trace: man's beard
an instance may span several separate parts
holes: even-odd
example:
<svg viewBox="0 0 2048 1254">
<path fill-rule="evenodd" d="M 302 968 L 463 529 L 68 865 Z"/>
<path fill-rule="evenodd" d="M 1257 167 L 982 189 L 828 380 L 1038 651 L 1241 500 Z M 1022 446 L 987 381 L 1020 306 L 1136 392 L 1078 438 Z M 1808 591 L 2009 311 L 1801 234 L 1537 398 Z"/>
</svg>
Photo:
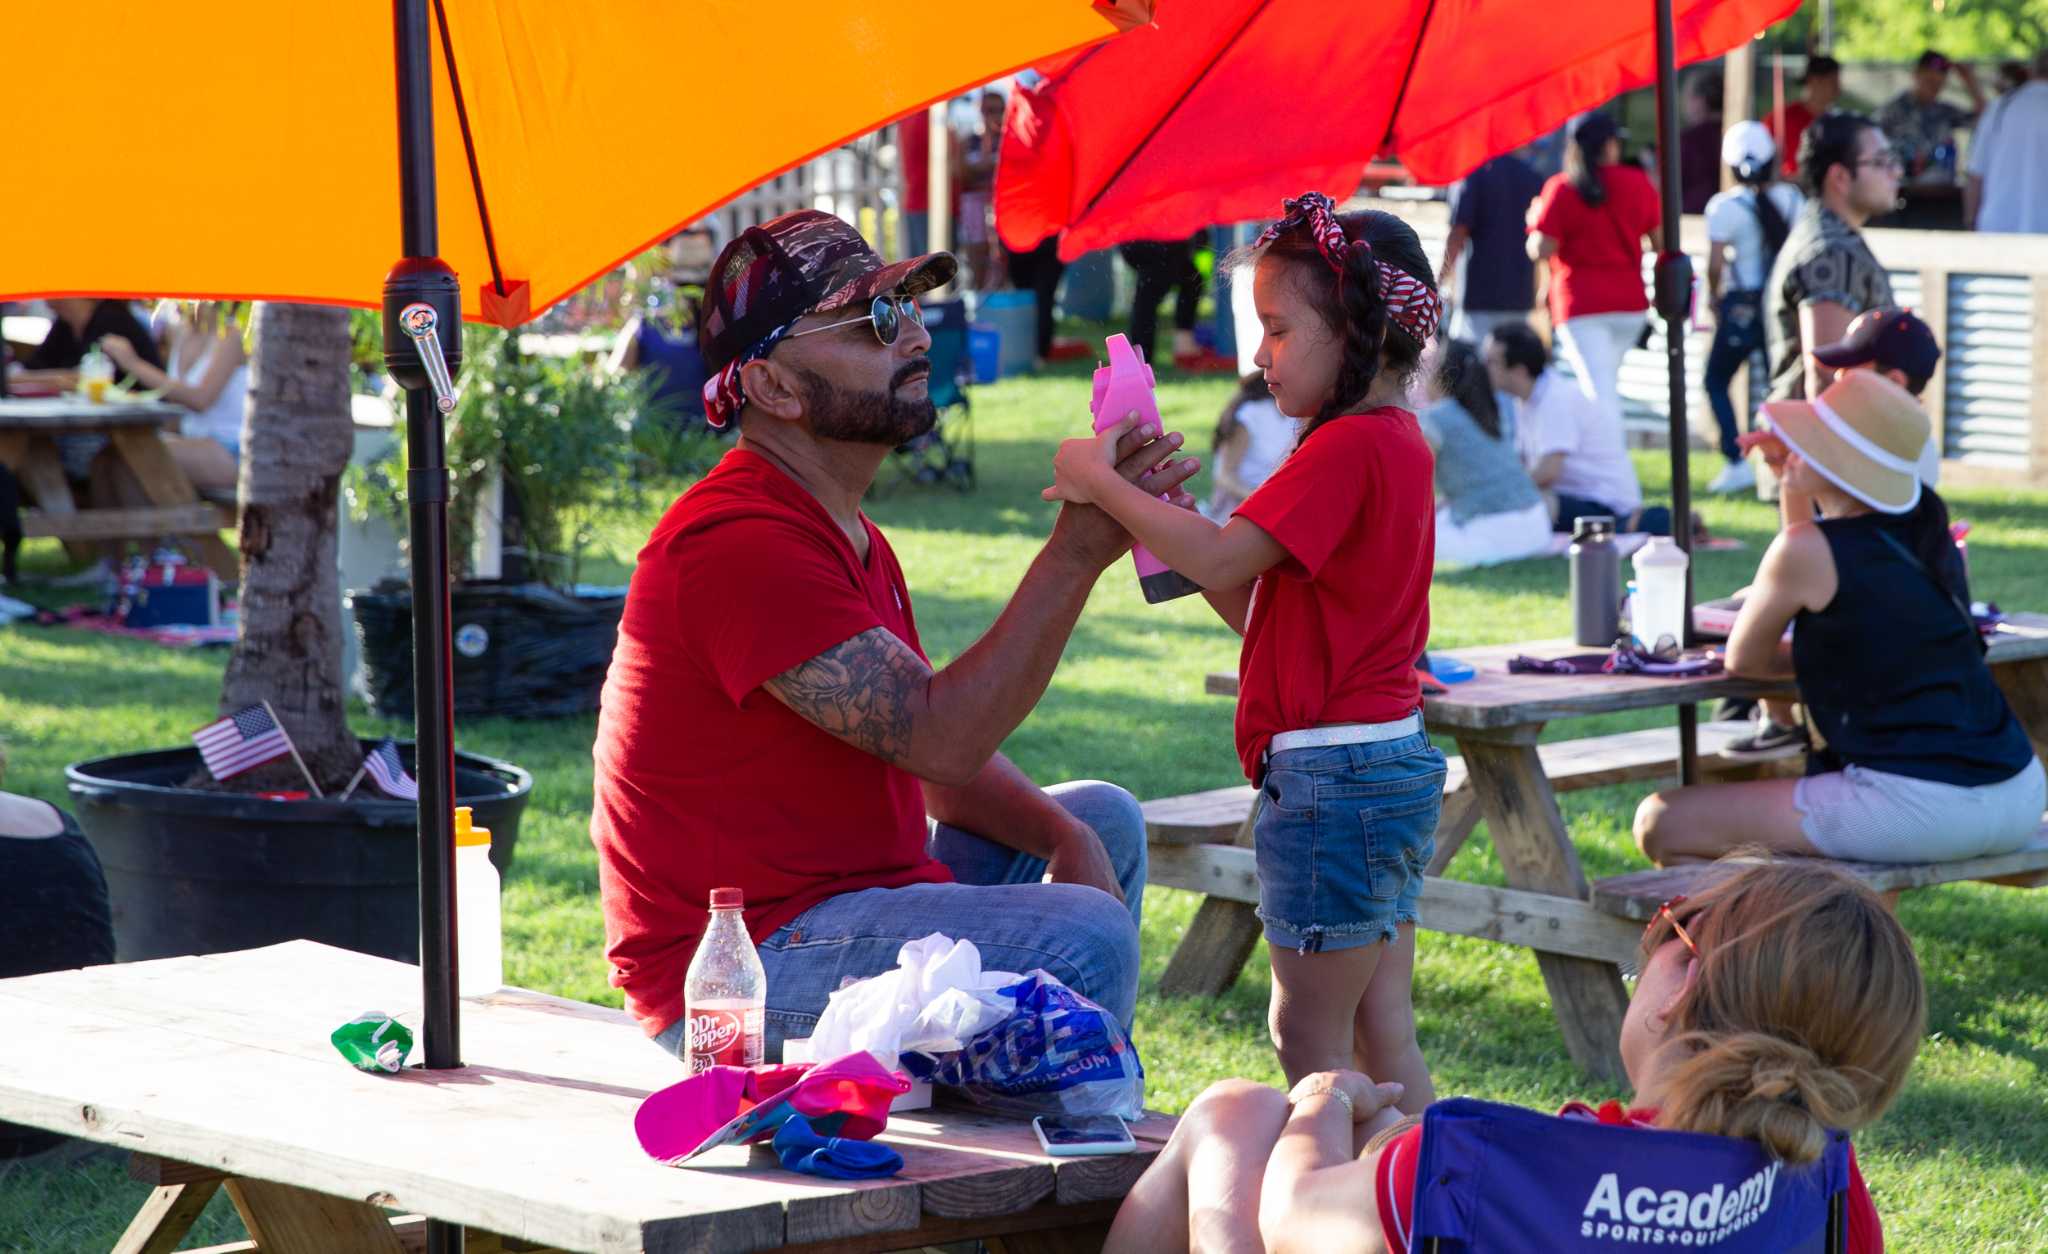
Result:
<svg viewBox="0 0 2048 1254">
<path fill-rule="evenodd" d="M 802 367 L 797 368 L 815 436 L 822 439 L 897 447 L 930 431 L 936 423 L 936 408 L 928 396 L 914 400 L 901 397 L 899 389 L 916 379 L 929 376 L 929 365 L 922 360 L 906 364 L 894 377 L 887 392 L 844 389 L 818 373 Z"/>
</svg>

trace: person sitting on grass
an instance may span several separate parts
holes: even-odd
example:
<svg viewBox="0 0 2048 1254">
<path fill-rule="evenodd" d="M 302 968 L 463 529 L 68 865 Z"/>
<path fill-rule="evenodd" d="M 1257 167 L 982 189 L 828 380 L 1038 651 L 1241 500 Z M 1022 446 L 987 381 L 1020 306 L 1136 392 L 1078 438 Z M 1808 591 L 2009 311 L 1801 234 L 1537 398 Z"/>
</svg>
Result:
<svg viewBox="0 0 2048 1254">
<path fill-rule="evenodd" d="M 1882 863 L 1941 862 L 2010 852 L 2032 839 L 2048 801 L 2048 776 L 1988 669 L 1944 503 L 1914 473 L 1929 428 L 1925 413 L 1905 390 L 1870 370 L 1841 375 L 1817 401 L 1770 401 L 1761 412 L 1771 434 L 1757 446 L 1769 465 L 1783 468 L 1786 518 L 1797 518 L 1771 542 L 1730 634 L 1725 665 L 1747 679 L 1796 680 L 1816 742 L 1805 777 L 1708 784 L 1657 793 L 1643 801 L 1634 820 L 1638 845 L 1659 866 L 1710 860 L 1739 846 L 1758 844 L 1783 853 Z"/>
<path fill-rule="evenodd" d="M 1621 1028 L 1620 1054 L 1635 1095 L 1629 1103 L 1567 1104 L 1561 1117 L 1751 1139 L 1788 1165 L 1814 1162 L 1823 1151 L 1829 1130 L 1856 1131 L 1877 1119 L 1901 1091 L 1924 1033 L 1927 996 L 1910 939 L 1881 899 L 1859 881 L 1823 863 L 1767 862 L 1740 869 L 1707 891 L 1667 903 L 1643 934 L 1637 984 Z M 1351 1070 L 1311 1075 L 1288 1093 L 1244 1080 L 1223 1080 L 1202 1093 L 1182 1117 L 1168 1145 L 1126 1197 L 1104 1247 L 1111 1254 L 1211 1250 L 1367 1254 L 1409 1250 L 1423 1128 L 1393 1106 L 1402 1089 Z M 1849 1254 L 1883 1251 L 1882 1225 L 1852 1151 L 1845 1208 Z"/>
<path fill-rule="evenodd" d="M 1484 360 L 1494 388 L 1520 402 L 1517 436 L 1522 458 L 1532 480 L 1553 499 L 1552 530 L 1569 533 L 1579 516 L 1613 516 L 1618 530 L 1670 535 L 1670 511 L 1664 506 L 1644 507 L 1639 483 L 1618 423 L 1606 420 L 1584 394 L 1550 368 L 1550 352 L 1532 328 L 1521 322 L 1496 326 L 1484 343 Z"/>
<path fill-rule="evenodd" d="M 1265 481 L 1293 447 L 1296 439 L 1296 423 L 1279 410 L 1262 373 L 1254 372 L 1243 377 L 1239 388 L 1225 408 L 1216 427 L 1211 465 L 1213 490 L 1202 512 L 1212 520 L 1222 524 Z"/>
<path fill-rule="evenodd" d="M 1442 341 L 1436 368 L 1427 373 L 1429 402 L 1416 417 L 1435 454 L 1436 517 L 1434 558 L 1439 565 L 1475 566 L 1510 561 L 1549 551 L 1550 533 L 1549 509 L 1523 467 L 1512 444 L 1505 438 L 1489 374 L 1473 344 L 1463 340 Z"/>
</svg>

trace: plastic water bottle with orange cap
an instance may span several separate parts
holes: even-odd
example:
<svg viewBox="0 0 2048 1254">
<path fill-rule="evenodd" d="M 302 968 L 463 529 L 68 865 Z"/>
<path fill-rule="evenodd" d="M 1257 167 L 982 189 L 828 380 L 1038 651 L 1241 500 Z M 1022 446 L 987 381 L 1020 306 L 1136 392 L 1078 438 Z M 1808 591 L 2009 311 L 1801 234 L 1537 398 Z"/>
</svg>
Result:
<svg viewBox="0 0 2048 1254">
<path fill-rule="evenodd" d="M 459 997 L 483 997 L 503 987 L 502 934 L 500 875 L 490 860 L 491 836 L 490 829 L 474 826 L 469 806 L 455 809 L 457 945 L 457 983 Z"/>
</svg>

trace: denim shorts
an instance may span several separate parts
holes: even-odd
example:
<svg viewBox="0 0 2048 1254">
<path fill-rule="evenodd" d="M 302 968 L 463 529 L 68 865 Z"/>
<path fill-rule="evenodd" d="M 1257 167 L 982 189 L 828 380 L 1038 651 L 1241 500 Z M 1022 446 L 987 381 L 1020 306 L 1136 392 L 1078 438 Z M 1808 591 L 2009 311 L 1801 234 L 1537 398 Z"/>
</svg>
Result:
<svg viewBox="0 0 2048 1254">
<path fill-rule="evenodd" d="M 1398 938 L 1398 924 L 1416 924 L 1424 871 L 1433 855 L 1446 771 L 1445 758 L 1422 733 L 1393 740 L 1288 750 L 1269 756 L 1261 787 L 1263 803 L 1253 831 L 1261 900 L 1258 909 L 1268 943 L 1306 953 L 1350 948 Z"/>
</svg>

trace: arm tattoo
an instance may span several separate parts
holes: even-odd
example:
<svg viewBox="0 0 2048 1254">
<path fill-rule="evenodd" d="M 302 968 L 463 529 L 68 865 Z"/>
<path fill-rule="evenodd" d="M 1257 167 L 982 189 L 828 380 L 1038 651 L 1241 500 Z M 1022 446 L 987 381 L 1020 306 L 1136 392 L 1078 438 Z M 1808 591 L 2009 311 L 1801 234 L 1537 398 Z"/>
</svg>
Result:
<svg viewBox="0 0 2048 1254">
<path fill-rule="evenodd" d="M 911 748 L 911 704 L 933 674 L 915 652 L 883 627 L 874 627 L 765 682 L 765 688 L 795 713 L 833 736 L 894 765 L 905 765 Z"/>
</svg>

